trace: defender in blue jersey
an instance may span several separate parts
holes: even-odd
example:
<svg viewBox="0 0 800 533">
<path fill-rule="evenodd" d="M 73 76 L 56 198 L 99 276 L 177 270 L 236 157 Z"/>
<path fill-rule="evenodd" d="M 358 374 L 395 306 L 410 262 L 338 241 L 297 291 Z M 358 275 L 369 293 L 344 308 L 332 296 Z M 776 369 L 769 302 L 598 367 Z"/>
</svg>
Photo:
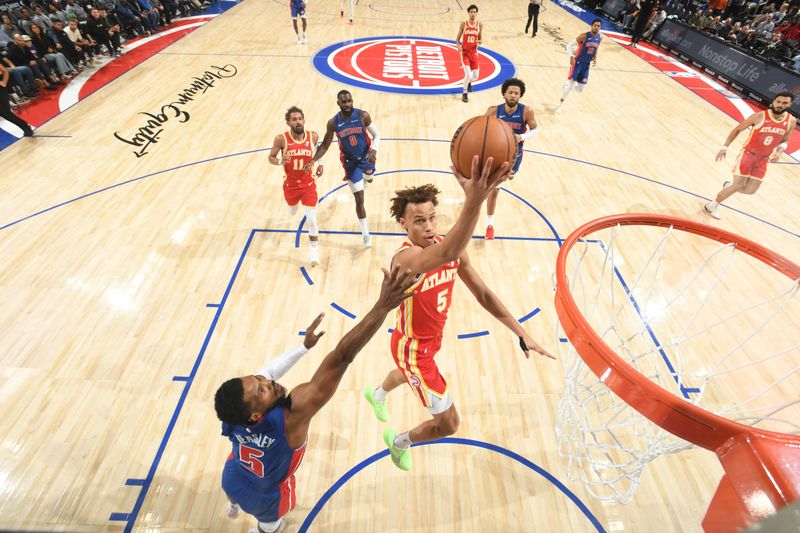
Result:
<svg viewBox="0 0 800 533">
<path fill-rule="evenodd" d="M 371 238 L 367 227 L 366 212 L 364 205 L 364 181 L 371 184 L 380 140 L 377 129 L 369 114 L 363 110 L 354 108 L 352 96 L 349 91 L 343 90 L 337 94 L 337 103 L 341 111 L 328 121 L 326 134 L 312 160 L 307 166 L 309 168 L 323 157 L 335 136 L 340 147 L 340 159 L 344 168 L 345 175 L 344 180 L 348 182 L 349 187 L 354 196 L 356 205 L 356 213 L 358 217 L 365 248 L 371 248 Z"/>
<path fill-rule="evenodd" d="M 602 39 L 600 32 L 601 23 L 601 19 L 595 19 L 592 23 L 590 32 L 580 34 L 577 38 L 567 43 L 566 49 L 570 57 L 570 70 L 562 92 L 562 96 L 559 103 L 555 109 L 555 113 L 560 113 L 560 108 L 571 89 L 581 93 L 588 81 L 590 65 L 596 67 L 597 55 L 598 49 Z M 576 44 L 578 48 L 574 51 Z"/>
<path fill-rule="evenodd" d="M 305 452 L 311 419 L 333 396 L 349 364 L 380 328 L 388 314 L 414 292 L 406 292 L 416 281 L 409 270 L 402 273 L 395 266 L 390 274 L 385 269 L 379 299 L 361 321 L 342 338 L 332 352 L 327 355 L 309 382 L 297 386 L 287 396 L 286 389 L 275 381 L 285 374 L 317 341 L 325 332 L 315 333 L 324 315 L 319 315 L 308 328 L 302 345 L 281 355 L 256 374 L 227 380 L 215 393 L 215 407 L 218 418 L 222 421 L 222 433 L 232 442 L 232 452 L 223 468 L 222 487 L 231 503 L 228 509 L 228 517 L 235 518 L 241 510 L 256 517 L 259 528 L 250 531 L 276 533 L 285 529 L 284 515 L 296 507 L 295 474 Z"/>
<path fill-rule="evenodd" d="M 495 117 L 506 122 L 511 126 L 517 142 L 517 151 L 514 163 L 513 163 L 509 180 L 513 179 L 520 167 L 523 155 L 523 145 L 524 141 L 533 137 L 538 133 L 536 120 L 532 108 L 518 102 L 525 93 L 525 85 L 523 81 L 516 78 L 509 78 L 502 84 L 501 89 L 504 100 L 503 104 L 489 107 L 485 115 Z M 485 234 L 485 240 L 494 240 L 494 217 L 499 190 L 495 188 L 490 194 L 487 200 L 487 226 Z"/>
<path fill-rule="evenodd" d="M 306 30 L 307 24 L 306 10 L 307 4 L 307 0 L 290 0 L 290 11 L 293 24 L 293 27 L 297 37 L 296 44 L 306 44 L 307 42 Z M 302 31 L 299 30 L 298 25 L 298 19 L 302 19 Z"/>
</svg>

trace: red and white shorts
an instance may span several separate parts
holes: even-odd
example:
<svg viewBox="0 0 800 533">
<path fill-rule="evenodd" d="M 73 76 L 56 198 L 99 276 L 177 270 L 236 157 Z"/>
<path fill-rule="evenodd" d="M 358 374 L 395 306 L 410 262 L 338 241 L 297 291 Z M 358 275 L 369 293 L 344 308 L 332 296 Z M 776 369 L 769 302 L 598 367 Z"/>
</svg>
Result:
<svg viewBox="0 0 800 533">
<path fill-rule="evenodd" d="M 316 207 L 318 200 L 318 196 L 316 188 L 316 182 L 312 182 L 306 185 L 301 185 L 300 187 L 290 186 L 285 180 L 283 188 L 285 200 L 289 206 L 295 206 L 299 202 L 306 207 Z"/>
<path fill-rule="evenodd" d="M 433 415 L 442 413 L 451 407 L 452 401 L 448 393 L 447 383 L 439 371 L 434 359 L 441 346 L 441 336 L 428 339 L 418 339 L 407 337 L 395 329 L 392 334 L 391 341 L 391 349 L 394 360 L 398 368 L 404 375 L 406 380 L 424 405 Z"/>
<path fill-rule="evenodd" d="M 733 170 L 734 175 L 762 179 L 764 178 L 769 160 L 769 156 L 764 156 L 743 150 L 739 155 L 735 163 Z"/>
<path fill-rule="evenodd" d="M 462 55 L 461 59 L 462 67 L 470 66 L 470 70 L 478 70 L 478 56 L 477 49 L 462 49 Z"/>
</svg>

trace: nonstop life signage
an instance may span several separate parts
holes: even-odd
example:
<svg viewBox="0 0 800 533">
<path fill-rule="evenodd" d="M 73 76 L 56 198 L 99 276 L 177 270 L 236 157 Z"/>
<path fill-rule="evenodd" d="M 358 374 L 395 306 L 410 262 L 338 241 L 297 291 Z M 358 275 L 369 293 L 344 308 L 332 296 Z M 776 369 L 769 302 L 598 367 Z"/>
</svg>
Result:
<svg viewBox="0 0 800 533">
<path fill-rule="evenodd" d="M 765 103 L 771 101 L 775 94 L 782 91 L 792 91 L 798 94 L 792 106 L 792 114 L 800 117 L 800 74 L 788 70 L 776 65 L 770 64 L 685 25 L 671 20 L 666 20 L 655 33 L 655 40 L 663 47 L 669 50 L 714 74 L 724 82 L 728 83 L 736 89 L 757 97 Z"/>
<path fill-rule="evenodd" d="M 461 63 L 461 57 L 453 40 L 425 37 L 369 37 L 335 44 L 320 50 L 313 58 L 313 65 L 323 75 L 349 85 L 387 92 L 413 94 L 454 94 L 462 92 L 464 72 Z M 514 75 L 515 68 L 508 58 L 481 46 L 478 53 L 479 77 L 473 84 L 473 90 L 481 90 L 501 85 L 504 80 Z"/>
</svg>

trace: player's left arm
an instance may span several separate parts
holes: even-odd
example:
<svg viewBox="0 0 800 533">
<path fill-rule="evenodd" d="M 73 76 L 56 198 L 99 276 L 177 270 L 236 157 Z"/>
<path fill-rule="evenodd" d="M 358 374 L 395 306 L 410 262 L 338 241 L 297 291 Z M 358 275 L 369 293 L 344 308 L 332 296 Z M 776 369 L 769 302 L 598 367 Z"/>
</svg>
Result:
<svg viewBox="0 0 800 533">
<path fill-rule="evenodd" d="M 318 132 L 311 131 L 312 149 L 312 157 L 316 151 L 319 140 Z M 316 177 L 321 177 L 323 173 L 323 164 L 319 163 L 317 169 L 315 173 Z"/>
<path fill-rule="evenodd" d="M 374 123 L 372 122 L 371 117 L 368 112 L 362 110 L 361 117 L 362 115 L 362 121 L 371 138 L 370 150 L 367 155 L 367 159 L 370 164 L 374 164 L 376 160 L 381 138 L 380 137 L 377 129 Z"/>
<path fill-rule="evenodd" d="M 475 297 L 479 304 L 510 330 L 519 337 L 521 346 L 527 358 L 532 350 L 546 357 L 555 358 L 532 339 L 511 314 L 499 298 L 485 284 L 471 264 L 466 251 L 460 258 L 458 274 L 469 290 Z"/>
<path fill-rule="evenodd" d="M 456 43 L 458 50 L 459 54 L 461 53 L 462 45 L 461 39 L 462 39 L 463 34 L 465 26 L 465 22 L 463 21 L 462 21 L 459 26 L 459 30 L 456 39 Z"/>
<path fill-rule="evenodd" d="M 477 44 L 480 45 L 482 44 L 482 37 L 483 23 L 481 22 L 480 21 L 478 25 L 479 31 L 477 39 Z"/>
<path fill-rule="evenodd" d="M 778 161 L 780 157 L 784 152 L 788 145 L 788 141 L 790 137 L 792 132 L 795 128 L 797 123 L 797 119 L 793 117 L 790 117 L 790 123 L 788 128 L 780 143 L 776 147 L 773 152 L 770 158 L 770 162 L 774 162 Z"/>
<path fill-rule="evenodd" d="M 602 41 L 602 36 L 599 42 L 598 40 L 598 45 L 595 49 L 594 57 L 593 58 L 592 62 L 592 66 L 595 67 L 597 63 L 597 59 L 599 54 L 599 48 L 600 44 Z"/>
<path fill-rule="evenodd" d="M 533 109 L 529 106 L 526 105 L 525 108 L 524 120 L 528 131 L 522 134 L 515 134 L 516 142 L 521 142 L 532 138 L 538 134 L 537 124 L 534 113 Z"/>
</svg>

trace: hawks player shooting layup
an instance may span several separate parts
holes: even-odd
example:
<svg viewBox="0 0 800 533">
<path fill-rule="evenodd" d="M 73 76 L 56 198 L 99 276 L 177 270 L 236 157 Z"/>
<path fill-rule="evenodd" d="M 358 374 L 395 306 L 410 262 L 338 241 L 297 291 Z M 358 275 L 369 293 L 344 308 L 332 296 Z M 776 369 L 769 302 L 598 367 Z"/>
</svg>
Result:
<svg viewBox="0 0 800 533">
<path fill-rule="evenodd" d="M 275 137 L 269 157 L 270 163 L 274 165 L 283 165 L 285 174 L 283 186 L 284 195 L 292 216 L 297 212 L 299 202 L 303 205 L 308 225 L 311 250 L 310 263 L 315 266 L 319 264 L 318 247 L 318 227 L 316 213 L 316 207 L 318 199 L 315 180 L 312 176 L 312 167 L 308 164 L 312 159 L 318 140 L 318 133 L 304 130 L 304 115 L 302 110 L 295 106 L 287 110 L 284 118 L 291 129 Z M 315 174 L 319 178 L 323 173 L 323 165 L 319 164 Z M 282 152 L 282 161 L 277 158 L 279 152 Z"/>
<path fill-rule="evenodd" d="M 555 108 L 555 113 L 560 113 L 560 108 L 568 94 L 573 89 L 582 93 L 588 81 L 590 66 L 596 66 L 597 52 L 602 39 L 600 32 L 601 25 L 602 23 L 600 19 L 593 19 L 590 31 L 579 35 L 576 39 L 571 41 L 566 45 L 566 49 L 570 57 L 570 63 L 571 67 L 568 76 L 567 81 L 564 86 L 559 104 Z M 573 49 L 577 44 L 578 48 L 574 53 Z"/>
<path fill-rule="evenodd" d="M 483 24 L 477 20 L 478 7 L 473 4 L 467 8 L 469 19 L 460 23 L 459 30 L 456 41 L 461 58 L 461 62 L 464 73 L 462 101 L 468 103 L 468 98 L 467 93 L 472 91 L 472 81 L 477 81 L 479 73 L 478 56 L 477 51 L 478 45 L 482 43 L 482 34 Z"/>
<path fill-rule="evenodd" d="M 510 125 L 514 133 L 517 143 L 517 150 L 516 157 L 508 180 L 513 179 L 520 167 L 523 156 L 523 145 L 524 141 L 533 137 L 538 133 L 536 120 L 532 108 L 518 102 L 525 93 L 525 83 L 516 78 L 509 78 L 502 83 L 501 91 L 504 98 L 504 104 L 489 107 L 485 115 L 494 116 L 504 121 Z M 499 191 L 496 187 L 490 194 L 487 201 L 487 226 L 485 234 L 485 240 L 494 240 L 493 220 Z"/>
<path fill-rule="evenodd" d="M 717 219 L 721 218 L 717 208 L 719 204 L 737 192 L 750 195 L 757 191 L 765 175 L 768 163 L 777 161 L 785 149 L 792 131 L 796 126 L 797 120 L 788 113 L 795 97 L 794 93 L 786 91 L 776 95 L 767 110 L 753 114 L 738 125 L 730 132 L 723 146 L 716 155 L 716 162 L 724 159 L 729 146 L 738 135 L 747 128 L 753 128 L 736 161 L 733 171 L 734 177 L 732 185 L 727 180 L 713 201 L 706 204 L 704 208 L 707 213 Z"/>
<path fill-rule="evenodd" d="M 383 438 L 390 451 L 394 464 L 403 470 L 411 470 L 412 464 L 409 449 L 412 443 L 428 441 L 451 435 L 458 430 L 459 417 L 445 382 L 433 358 L 440 349 L 443 330 L 452 298 L 456 274 L 460 277 L 481 305 L 516 335 L 527 358 L 530 350 L 552 357 L 529 336 L 500 300 L 486 285 L 472 266 L 465 250 L 478 220 L 483 203 L 492 190 L 507 178 L 510 167 L 506 162 L 490 175 L 492 158 L 488 158 L 482 172 L 476 155 L 472 163 L 472 179 L 468 180 L 454 170 L 455 177 L 465 192 L 464 205 L 454 226 L 443 239 L 437 235 L 436 207 L 438 190 L 432 184 L 397 191 L 389 211 L 407 233 L 407 239 L 392 258 L 392 269 L 409 270 L 418 277 L 410 289 L 416 292 L 398 308 L 396 324 L 391 339 L 391 350 L 397 369 L 391 370 L 379 387 L 365 389 L 364 394 L 379 421 L 388 421 L 386 399 L 388 392 L 407 382 L 433 417 L 411 430 L 398 435 L 394 429 L 384 430 Z"/>
</svg>

